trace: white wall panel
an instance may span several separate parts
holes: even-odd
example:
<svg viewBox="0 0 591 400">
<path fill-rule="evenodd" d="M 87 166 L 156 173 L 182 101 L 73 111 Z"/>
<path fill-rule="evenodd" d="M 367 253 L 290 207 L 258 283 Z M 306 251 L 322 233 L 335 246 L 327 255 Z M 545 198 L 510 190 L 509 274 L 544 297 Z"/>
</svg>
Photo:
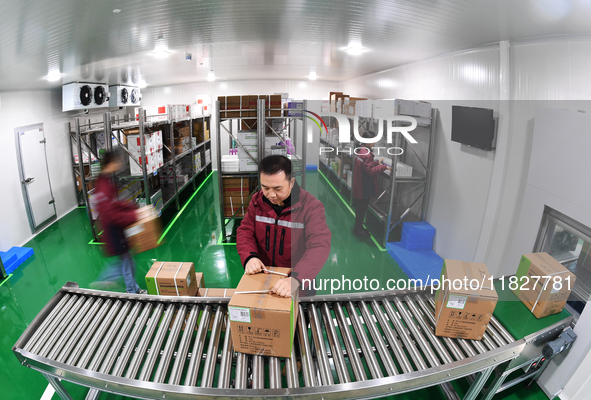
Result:
<svg viewBox="0 0 591 400">
<path fill-rule="evenodd" d="M 451 105 L 461 105 L 488 108 L 498 111 L 500 60 L 498 46 L 490 46 L 482 49 L 456 54 L 412 64 L 344 82 L 343 91 L 352 96 L 376 99 L 399 98 L 430 101 L 439 111 L 438 127 L 436 132 L 433 171 L 427 218 L 437 229 L 435 249 L 442 257 L 472 261 L 475 255 L 486 209 L 494 161 L 494 153 L 468 147 L 451 141 Z"/>
<path fill-rule="evenodd" d="M 195 103 L 197 95 L 210 94 L 212 97 L 212 101 L 216 101 L 218 96 L 257 94 L 288 93 L 291 98 L 298 100 L 318 100 L 327 99 L 330 91 L 339 91 L 341 83 L 322 81 L 285 81 L 220 81 L 161 87 L 143 89 L 142 105 L 147 106 L 163 104 Z M 318 165 L 318 135 L 314 135 L 316 142 L 308 145 L 307 150 L 307 165 Z M 212 144 L 212 160 L 214 168 L 217 168 L 217 150 L 215 139 Z M 217 134 L 217 122 L 214 115 L 211 120 L 211 134 L 214 139 Z"/>
<path fill-rule="evenodd" d="M 0 215 L 0 250 L 5 251 L 13 246 L 21 246 L 32 237 L 23 200 L 17 162 L 14 128 L 43 122 L 47 144 L 46 150 L 50 177 L 57 213 L 59 218 L 72 209 L 77 205 L 74 186 L 67 125 L 68 119 L 63 116 L 61 110 L 61 89 L 49 91 L 21 92 L 0 93 L 0 115 L 2 122 L 0 129 L 0 165 L 3 172 L 3 179 L 4 195 L 0 197 L 0 209 L 4 210 Z"/>
</svg>

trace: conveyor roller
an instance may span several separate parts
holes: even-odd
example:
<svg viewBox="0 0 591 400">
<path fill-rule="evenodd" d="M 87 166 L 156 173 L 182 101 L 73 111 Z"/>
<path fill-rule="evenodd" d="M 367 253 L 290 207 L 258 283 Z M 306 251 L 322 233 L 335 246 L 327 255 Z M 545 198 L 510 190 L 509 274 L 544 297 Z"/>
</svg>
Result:
<svg viewBox="0 0 591 400">
<path fill-rule="evenodd" d="M 80 289 L 73 283 L 67 283 L 44 308 L 23 334 L 13 349 L 22 363 L 43 373 L 62 397 L 69 398 L 57 378 L 74 382 L 92 389 L 89 397 L 108 391 L 132 397 L 160 399 L 186 399 L 198 397 L 233 398 L 308 398 L 341 399 L 383 396 L 435 385 L 469 376 L 476 394 L 482 389 L 482 381 L 495 367 L 506 366 L 520 355 L 526 344 L 525 339 L 515 340 L 494 316 L 482 342 L 438 337 L 434 334 L 434 300 L 428 290 L 382 292 L 301 298 L 292 355 L 288 359 L 248 355 L 235 352 L 232 345 L 230 324 L 226 312 L 228 299 L 215 298 L 145 296 Z"/>
</svg>

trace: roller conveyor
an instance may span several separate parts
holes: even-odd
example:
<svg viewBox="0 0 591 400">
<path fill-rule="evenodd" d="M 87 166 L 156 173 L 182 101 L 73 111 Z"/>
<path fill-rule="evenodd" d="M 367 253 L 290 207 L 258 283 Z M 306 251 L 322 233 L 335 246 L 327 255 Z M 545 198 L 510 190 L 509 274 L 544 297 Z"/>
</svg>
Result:
<svg viewBox="0 0 591 400">
<path fill-rule="evenodd" d="M 555 338 L 572 318 L 566 318 L 524 338 L 513 338 L 500 321 L 493 317 L 482 342 L 434 336 L 434 300 L 428 289 L 322 296 L 301 299 L 292 355 L 288 358 L 254 356 L 235 352 L 232 345 L 230 325 L 226 312 L 228 299 L 218 298 L 143 296 L 81 289 L 74 283 L 67 283 L 48 303 L 12 348 L 22 364 L 42 372 L 63 399 L 71 399 L 59 380 L 69 381 L 91 388 L 87 398 L 96 398 L 103 391 L 137 398 L 156 399 L 192 399 L 197 397 L 223 399 L 252 398 L 344 399 L 373 398 L 439 385 L 449 399 L 454 397 L 450 381 L 467 377 L 471 385 L 464 398 L 473 399 L 480 394 L 488 400 L 501 388 L 510 387 L 504 380 L 512 371 L 523 369 L 539 358 L 539 349 L 542 344 Z M 493 382 L 484 387 L 494 371 Z M 529 371 L 533 380 L 535 371 Z"/>
</svg>

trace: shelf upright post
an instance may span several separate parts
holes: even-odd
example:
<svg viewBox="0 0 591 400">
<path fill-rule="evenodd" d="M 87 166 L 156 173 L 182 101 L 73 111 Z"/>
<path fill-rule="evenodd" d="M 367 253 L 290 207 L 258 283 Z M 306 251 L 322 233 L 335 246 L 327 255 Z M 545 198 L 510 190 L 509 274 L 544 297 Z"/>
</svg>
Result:
<svg viewBox="0 0 591 400">
<path fill-rule="evenodd" d="M 301 187 L 305 189 L 306 183 L 306 163 L 307 145 L 308 137 L 307 124 L 304 117 L 302 111 L 302 125 L 303 123 L 302 132 L 302 156 L 301 160 L 302 176 L 302 183 Z M 308 101 L 303 99 L 303 109 L 306 110 L 308 109 Z M 295 144 L 294 149 L 295 151 Z M 296 153 L 297 155 L 297 150 Z"/>
<path fill-rule="evenodd" d="M 431 117 L 431 123 L 429 135 L 429 145 L 427 165 L 427 169 L 425 175 L 425 193 L 422 202 L 421 219 L 423 222 L 426 218 L 426 214 L 428 202 L 430 191 L 430 182 L 433 160 L 435 133 L 437 126 L 436 118 L 437 114 L 437 109 L 432 108 Z"/>
<path fill-rule="evenodd" d="M 80 129 L 80 118 L 78 117 L 75 119 L 76 137 L 78 149 L 78 160 L 79 170 L 81 181 L 81 189 L 83 194 L 86 210 L 87 215 L 90 225 L 92 233 L 94 240 L 98 239 L 95 229 L 93 221 L 89 202 L 88 193 L 86 187 L 86 178 L 84 168 L 84 161 L 82 150 L 81 138 Z M 89 153 L 89 169 L 90 167 L 90 155 Z"/>
<path fill-rule="evenodd" d="M 112 149 L 111 128 L 111 114 L 110 112 L 106 112 L 103 116 L 103 124 L 104 130 L 105 146 L 107 151 L 113 150 Z"/>
<path fill-rule="evenodd" d="M 265 137 L 266 123 L 266 119 L 265 115 L 266 111 L 265 99 L 257 99 L 257 127 L 258 149 L 258 154 L 259 156 L 257 161 L 260 162 L 265 155 L 265 149 L 266 141 Z"/>
<path fill-rule="evenodd" d="M 392 160 L 392 167 L 390 177 L 391 181 L 390 186 L 390 198 L 388 210 L 388 217 L 387 222 L 385 228 L 385 237 L 383 245 L 385 247 L 388 241 L 391 227 L 392 214 L 396 208 L 394 206 L 395 198 L 398 194 L 398 189 L 396 185 L 396 166 L 400 157 L 397 152 Z M 395 133 L 396 141 L 395 146 L 400 148 L 401 144 L 401 134 L 398 132 Z M 387 131 L 387 127 L 385 126 L 383 131 Z M 384 125 L 388 122 L 383 121 Z"/>
<path fill-rule="evenodd" d="M 221 126 L 222 122 L 221 119 L 220 104 L 219 100 L 215 102 L 215 113 L 217 120 L 216 142 L 217 152 L 217 166 L 218 186 L 221 224 L 222 230 L 221 234 L 224 239 L 226 234 L 225 227 L 224 205 L 223 190 L 222 168 L 221 131 Z M 205 157 L 203 161 L 205 162 Z"/>
<path fill-rule="evenodd" d="M 172 114 L 172 110 L 169 110 L 168 117 L 169 121 L 170 143 L 171 154 L 172 162 L 173 173 L 175 194 L 175 203 L 177 211 L 180 209 L 179 202 L 179 191 L 176 170 L 176 151 L 174 141 L 174 122 Z"/>
<path fill-rule="evenodd" d="M 141 160 L 143 176 L 144 188 L 144 195 L 146 199 L 146 204 L 149 205 L 150 203 L 150 192 L 148 184 L 147 169 L 147 161 L 145 149 L 144 134 L 145 112 L 143 108 L 140 108 L 139 113 L 139 128 L 140 142 Z"/>
<path fill-rule="evenodd" d="M 195 183 L 197 174 L 196 167 L 194 160 L 195 148 L 193 145 L 193 119 L 191 116 L 189 119 L 189 128 L 191 144 L 191 150 L 190 154 L 191 160 L 191 166 L 192 176 L 191 176 L 193 191 L 195 191 L 196 187 Z"/>
</svg>

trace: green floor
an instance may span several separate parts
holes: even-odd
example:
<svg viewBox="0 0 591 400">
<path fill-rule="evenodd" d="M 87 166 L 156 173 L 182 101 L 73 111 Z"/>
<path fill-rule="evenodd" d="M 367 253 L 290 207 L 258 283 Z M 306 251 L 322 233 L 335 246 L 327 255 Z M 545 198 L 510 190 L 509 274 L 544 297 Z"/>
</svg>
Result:
<svg viewBox="0 0 591 400">
<path fill-rule="evenodd" d="M 81 287 L 86 287 L 95 280 L 108 261 L 102 255 L 100 246 L 88 244 L 91 236 L 84 209 L 80 208 L 69 213 L 37 236 L 25 246 L 34 248 L 35 256 L 23 265 L 6 281 L 0 286 L 0 381 L 2 385 L 1 399 L 41 399 L 48 382 L 37 372 L 21 366 L 11 351 L 12 346 L 31 321 L 54 294 L 68 281 L 78 282 Z M 221 229 L 217 178 L 215 172 L 186 206 L 167 232 L 161 247 L 136 256 L 137 280 L 141 287 L 145 288 L 143 277 L 155 260 L 194 262 L 197 271 L 204 272 L 206 287 L 235 287 L 244 273 L 235 246 L 217 244 Z M 352 235 L 353 215 L 318 172 L 307 172 L 307 189 L 325 204 L 327 221 L 332 234 L 332 244 L 331 255 L 319 277 L 323 278 L 344 276 L 352 281 L 356 279 L 376 279 L 383 283 L 390 279 L 407 278 L 389 255 L 370 240 L 360 240 Z M 519 385 L 496 397 L 516 400 L 547 399 L 542 391 L 536 386 L 528 392 Z M 443 398 L 439 388 L 431 388 L 408 394 L 398 395 L 396 399 L 428 399 Z M 74 399 L 84 399 L 86 389 L 65 383 Z M 100 399 L 122 399 L 118 396 L 103 394 Z M 456 386 L 460 394 L 466 387 L 459 381 Z M 57 393 L 52 399 L 58 399 Z"/>
</svg>

